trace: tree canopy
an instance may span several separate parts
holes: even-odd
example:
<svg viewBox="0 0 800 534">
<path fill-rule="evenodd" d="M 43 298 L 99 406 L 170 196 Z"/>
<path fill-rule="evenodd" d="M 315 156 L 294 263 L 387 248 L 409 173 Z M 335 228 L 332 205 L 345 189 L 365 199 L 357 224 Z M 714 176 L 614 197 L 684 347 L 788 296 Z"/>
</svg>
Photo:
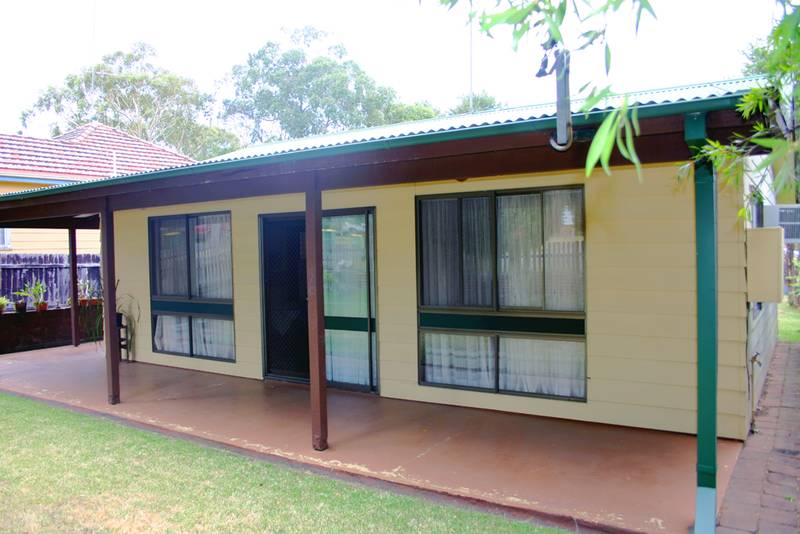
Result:
<svg viewBox="0 0 800 534">
<path fill-rule="evenodd" d="M 428 103 L 422 102 L 407 104 L 400 102 L 394 90 L 378 84 L 356 63 L 348 57 L 344 48 L 339 45 L 331 47 L 324 53 L 316 55 L 312 53 L 312 44 L 317 44 L 323 34 L 307 28 L 290 48 L 273 41 L 268 42 L 256 52 L 249 55 L 246 63 L 235 66 L 232 73 L 236 96 L 224 101 L 224 116 L 236 119 L 246 126 L 252 142 L 264 142 L 274 138 L 294 138 L 356 128 L 388 124 L 437 116 L 439 112 Z"/>
<path fill-rule="evenodd" d="M 482 92 L 470 95 L 466 95 L 462 96 L 458 104 L 449 110 L 449 115 L 456 115 L 470 113 L 493 110 L 503 107 L 503 104 L 494 97 L 483 90 Z"/>
<path fill-rule="evenodd" d="M 206 159 L 238 148 L 240 144 L 237 136 L 220 128 L 204 124 L 212 115 L 213 98 L 200 91 L 192 80 L 153 65 L 150 60 L 156 54 L 151 47 L 139 42 L 128 52 L 118 51 L 103 57 L 101 62 L 78 73 L 68 75 L 61 86 L 48 88 L 30 108 L 22 113 L 21 119 L 24 127 L 36 115 L 46 112 L 53 112 L 56 121 L 51 124 L 51 134 L 57 135 L 93 120 L 121 130 L 148 141 L 171 148 L 196 159 Z"/>
</svg>

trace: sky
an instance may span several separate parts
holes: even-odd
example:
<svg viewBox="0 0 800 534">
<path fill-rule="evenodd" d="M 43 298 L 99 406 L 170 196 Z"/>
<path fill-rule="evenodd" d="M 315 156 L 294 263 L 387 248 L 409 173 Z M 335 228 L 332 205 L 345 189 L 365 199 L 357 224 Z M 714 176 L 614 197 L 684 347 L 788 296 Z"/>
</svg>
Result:
<svg viewBox="0 0 800 534">
<path fill-rule="evenodd" d="M 248 1 L 82 0 L 9 2 L 3 6 L 5 24 L 0 35 L 0 71 L 4 80 L 0 94 L 0 132 L 48 137 L 48 118 L 35 118 L 26 130 L 21 127 L 20 113 L 31 105 L 46 87 L 60 84 L 65 76 L 95 63 L 105 54 L 128 49 L 139 40 L 156 47 L 156 64 L 195 80 L 201 89 L 222 98 L 229 96 L 230 84 L 225 82 L 233 65 L 245 62 L 248 55 L 270 40 L 284 40 L 291 30 L 309 25 L 328 33 L 331 41 L 342 43 L 355 61 L 380 84 L 393 87 L 404 102 L 427 101 L 441 109 L 448 109 L 471 90 L 487 92 L 509 107 L 555 101 L 555 79 L 535 77 L 542 51 L 533 39 L 523 42 L 515 53 L 506 31 L 489 38 L 467 23 L 468 2 L 450 12 L 436 0 L 340 0 Z M 609 21 L 612 61 L 610 77 L 605 76 L 602 48 L 573 55 L 571 77 L 573 94 L 588 80 L 601 85 L 609 82 L 617 93 L 740 77 L 745 63 L 744 50 L 767 35 L 778 12 L 774 0 L 650 0 L 658 19 L 644 16 L 637 35 L 629 8 Z"/>
</svg>

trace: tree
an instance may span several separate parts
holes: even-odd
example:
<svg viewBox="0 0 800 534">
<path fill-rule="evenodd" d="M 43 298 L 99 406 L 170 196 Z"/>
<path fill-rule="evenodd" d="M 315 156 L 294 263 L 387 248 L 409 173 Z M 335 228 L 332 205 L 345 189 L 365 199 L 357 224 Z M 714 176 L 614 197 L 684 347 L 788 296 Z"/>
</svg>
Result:
<svg viewBox="0 0 800 534">
<path fill-rule="evenodd" d="M 440 111 L 425 101 L 412 104 L 405 104 L 400 102 L 396 102 L 388 106 L 384 113 L 384 124 L 392 124 L 434 118 L 440 115 Z"/>
<path fill-rule="evenodd" d="M 648 0 L 610 0 L 577 2 L 573 0 L 485 0 L 490 8 L 471 12 L 470 19 L 477 18 L 481 31 L 490 36 L 496 27 L 507 26 L 511 28 L 514 49 L 527 36 L 532 35 L 540 39 L 542 56 L 536 77 L 548 76 L 554 72 L 558 57 L 573 51 L 580 51 L 596 45 L 603 45 L 605 52 L 605 68 L 607 74 L 611 67 L 611 50 L 606 39 L 606 35 L 610 17 L 620 12 L 623 6 L 630 5 L 635 14 L 637 31 L 643 13 L 655 14 Z M 611 154 L 615 145 L 623 157 L 634 163 L 639 173 L 641 168 L 634 144 L 634 138 L 639 132 L 635 106 L 629 106 L 625 97 L 621 106 L 608 113 L 599 127 L 588 152 L 585 169 L 587 177 L 599 163 L 608 174 Z M 614 94 L 610 87 L 599 87 L 588 84 L 579 91 L 586 94 L 581 111 L 587 111 Z M 563 30 L 569 24 L 579 29 L 576 37 L 569 40 Z M 452 9 L 460 0 L 439 0 L 442 4 Z M 471 7 L 481 2 L 470 2 Z"/>
<path fill-rule="evenodd" d="M 203 159 L 221 154 L 239 147 L 239 140 L 235 135 L 219 128 L 206 125 L 201 122 L 211 116 L 212 97 L 200 91 L 192 80 L 155 66 L 150 62 L 155 54 L 153 48 L 143 43 L 137 43 L 130 52 L 118 51 L 103 57 L 101 62 L 76 74 L 67 75 L 61 87 L 50 86 L 30 108 L 21 114 L 23 127 L 38 113 L 53 112 L 57 119 L 51 126 L 52 135 L 57 135 L 93 120 L 121 130 L 142 139 L 171 148 L 196 159 Z"/>
<path fill-rule="evenodd" d="M 727 176 L 737 177 L 741 175 L 747 160 L 756 155 L 765 155 L 755 167 L 755 171 L 760 173 L 760 182 L 768 182 L 774 191 L 779 192 L 794 186 L 798 192 L 797 182 L 800 177 L 800 140 L 797 133 L 800 128 L 800 58 L 800 6 L 788 0 L 777 0 L 783 9 L 782 17 L 772 30 L 763 45 L 751 48 L 746 74 L 764 76 L 764 81 L 742 98 L 738 108 L 744 118 L 754 122 L 751 134 L 738 137 L 726 143 L 710 141 L 696 156 L 697 160 L 708 159 Z M 800 201 L 796 191 L 796 200 Z"/>
<path fill-rule="evenodd" d="M 237 119 L 246 124 L 253 142 L 263 142 L 276 138 L 295 138 L 349 129 L 387 124 L 436 116 L 439 112 L 425 102 L 408 105 L 398 101 L 395 91 L 390 88 L 378 85 L 358 64 L 348 58 L 345 49 L 340 45 L 329 48 L 326 53 L 311 57 L 312 45 L 317 44 L 324 34 L 312 29 L 304 29 L 295 38 L 292 47 L 287 49 L 276 42 L 269 42 L 248 57 L 247 62 L 233 67 L 235 97 L 224 101 L 224 117 Z"/>
<path fill-rule="evenodd" d="M 503 104 L 499 102 L 496 98 L 490 95 L 486 91 L 475 94 L 462 96 L 458 104 L 449 110 L 449 115 L 455 115 L 493 110 L 503 107 Z"/>
</svg>

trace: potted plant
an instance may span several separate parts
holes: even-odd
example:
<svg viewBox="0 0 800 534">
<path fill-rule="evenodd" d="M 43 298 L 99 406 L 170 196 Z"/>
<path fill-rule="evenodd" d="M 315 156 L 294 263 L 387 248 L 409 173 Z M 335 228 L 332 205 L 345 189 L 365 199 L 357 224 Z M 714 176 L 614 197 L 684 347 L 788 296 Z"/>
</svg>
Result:
<svg viewBox="0 0 800 534">
<path fill-rule="evenodd" d="M 96 306 L 102 302 L 98 297 L 99 292 L 97 283 L 88 279 L 84 279 L 79 282 L 79 305 L 83 307 L 92 306 Z"/>
<path fill-rule="evenodd" d="M 5 312 L 5 308 L 10 304 L 10 300 L 8 298 L 4 296 L 0 296 L 0 315 L 1 315 Z"/>
<path fill-rule="evenodd" d="M 83 307 L 87 307 L 89 302 L 89 298 L 91 281 L 87 279 L 81 279 L 78 284 L 79 300 L 79 306 Z"/>
<path fill-rule="evenodd" d="M 48 307 L 48 303 L 43 299 L 47 291 L 46 286 L 40 281 L 34 279 L 32 284 L 30 283 L 26 283 L 23 290 L 15 292 L 14 294 L 24 298 L 16 302 L 15 305 L 17 312 L 25 312 L 26 298 L 31 298 L 37 311 L 41 312 L 46 311 Z"/>
<path fill-rule="evenodd" d="M 15 309 L 16 313 L 25 313 L 27 309 L 27 298 L 26 300 L 27 293 L 25 289 L 12 293 L 20 298 L 15 299 L 14 304 Z"/>
</svg>

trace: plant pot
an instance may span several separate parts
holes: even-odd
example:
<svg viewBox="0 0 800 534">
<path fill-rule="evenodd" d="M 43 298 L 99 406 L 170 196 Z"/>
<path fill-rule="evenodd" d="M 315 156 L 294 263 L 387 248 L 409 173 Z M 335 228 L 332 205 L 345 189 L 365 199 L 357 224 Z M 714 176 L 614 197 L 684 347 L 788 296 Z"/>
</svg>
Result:
<svg viewBox="0 0 800 534">
<path fill-rule="evenodd" d="M 102 299 L 90 299 L 88 303 L 91 306 L 97 306 L 102 304 Z"/>
<path fill-rule="evenodd" d="M 43 312 L 47 311 L 48 307 L 48 303 L 46 302 L 40 302 L 35 304 L 35 309 L 36 307 L 37 312 Z"/>
<path fill-rule="evenodd" d="M 15 311 L 18 313 L 25 313 L 27 309 L 27 301 L 23 299 L 15 302 Z"/>
<path fill-rule="evenodd" d="M 79 306 L 82 307 L 88 307 L 89 303 L 89 299 L 87 298 L 80 298 L 79 301 Z"/>
</svg>

